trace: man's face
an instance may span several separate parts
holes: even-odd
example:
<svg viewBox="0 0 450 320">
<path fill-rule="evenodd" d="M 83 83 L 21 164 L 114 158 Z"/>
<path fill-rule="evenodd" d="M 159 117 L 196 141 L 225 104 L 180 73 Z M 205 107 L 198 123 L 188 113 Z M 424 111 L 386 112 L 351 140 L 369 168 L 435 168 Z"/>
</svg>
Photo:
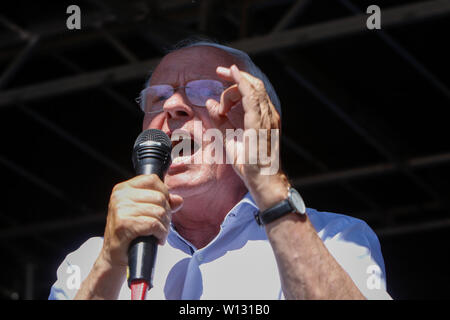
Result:
<svg viewBox="0 0 450 320">
<path fill-rule="evenodd" d="M 207 79 L 220 80 L 226 89 L 231 83 L 224 81 L 217 76 L 216 69 L 219 65 L 228 67 L 235 63 L 240 67 L 241 63 L 224 51 L 213 47 L 201 46 L 178 50 L 165 56 L 152 74 L 150 85 L 168 84 L 176 88 L 185 85 L 192 80 Z M 171 191 L 186 197 L 206 192 L 219 183 L 233 180 L 236 175 L 231 165 L 206 162 L 207 158 L 211 158 L 212 142 L 203 140 L 202 148 L 197 151 L 202 153 L 202 160 L 201 164 L 193 163 L 183 163 L 175 158 L 165 178 L 165 182 Z M 163 111 L 156 114 L 146 114 L 143 123 L 143 129 L 159 129 L 171 136 L 174 131 L 182 130 L 188 133 L 198 144 L 200 137 L 194 135 L 194 123 L 204 131 L 214 127 L 206 107 L 196 106 L 190 103 L 183 88 L 175 91 L 173 95 L 164 102 Z"/>
</svg>

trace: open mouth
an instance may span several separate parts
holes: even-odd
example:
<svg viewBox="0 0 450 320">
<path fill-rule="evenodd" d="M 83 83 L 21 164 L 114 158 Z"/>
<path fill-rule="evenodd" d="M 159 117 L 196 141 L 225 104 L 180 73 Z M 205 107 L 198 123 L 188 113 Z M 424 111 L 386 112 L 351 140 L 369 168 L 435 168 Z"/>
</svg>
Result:
<svg viewBox="0 0 450 320">
<path fill-rule="evenodd" d="M 172 143 L 172 164 L 185 163 L 193 163 L 192 159 L 197 152 L 201 149 L 201 145 L 188 133 L 183 133 L 183 134 L 171 137 Z"/>
</svg>

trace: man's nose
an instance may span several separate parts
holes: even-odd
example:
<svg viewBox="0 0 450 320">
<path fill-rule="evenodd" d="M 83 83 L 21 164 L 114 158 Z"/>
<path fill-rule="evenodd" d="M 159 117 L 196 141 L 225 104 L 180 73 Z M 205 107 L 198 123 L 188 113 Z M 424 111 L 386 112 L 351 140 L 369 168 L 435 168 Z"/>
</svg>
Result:
<svg viewBox="0 0 450 320">
<path fill-rule="evenodd" d="M 191 106 L 188 104 L 187 97 L 179 91 L 177 91 L 164 103 L 163 110 L 167 115 L 168 119 L 173 119 L 175 120 L 180 119 L 184 119 L 186 120 L 191 118 L 194 116 L 194 112 Z"/>
</svg>

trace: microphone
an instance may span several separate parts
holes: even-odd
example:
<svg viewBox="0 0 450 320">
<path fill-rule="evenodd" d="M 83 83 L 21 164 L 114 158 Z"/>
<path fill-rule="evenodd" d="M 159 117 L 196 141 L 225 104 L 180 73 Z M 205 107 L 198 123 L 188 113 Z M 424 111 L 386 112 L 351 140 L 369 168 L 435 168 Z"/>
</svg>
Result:
<svg viewBox="0 0 450 320">
<path fill-rule="evenodd" d="M 136 175 L 149 174 L 156 174 L 162 181 L 171 163 L 171 158 L 172 144 L 170 139 L 163 131 L 155 129 L 149 129 L 142 132 L 136 139 L 133 149 L 132 160 Z M 152 236 L 142 236 L 133 240 L 130 245 L 128 251 L 128 284 L 132 293 L 132 300 L 144 300 L 147 290 L 153 287 L 152 283 L 154 266 L 156 259 L 158 242 L 156 237 Z"/>
</svg>

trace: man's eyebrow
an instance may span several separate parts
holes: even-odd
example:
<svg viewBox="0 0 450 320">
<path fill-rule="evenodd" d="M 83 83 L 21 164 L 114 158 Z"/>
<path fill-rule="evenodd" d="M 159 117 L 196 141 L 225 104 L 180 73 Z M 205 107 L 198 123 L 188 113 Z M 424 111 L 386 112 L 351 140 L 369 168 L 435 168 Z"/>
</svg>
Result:
<svg viewBox="0 0 450 320">
<path fill-rule="evenodd" d="M 222 82 L 225 86 L 226 87 L 228 87 L 234 84 L 233 82 L 228 81 L 220 79 L 215 78 L 210 75 L 200 74 L 195 74 L 191 75 L 186 78 L 186 83 L 189 82 L 197 80 L 217 80 Z M 173 85 L 175 84 L 171 83 L 164 82 L 162 83 L 155 83 L 158 84 L 166 84 Z M 150 85 L 151 76 L 150 76 L 147 82 L 147 86 Z"/>
<path fill-rule="evenodd" d="M 186 80 L 189 81 L 201 79 L 211 79 L 213 78 L 209 75 L 199 74 L 195 74 L 191 76 L 188 76 Z"/>
</svg>

